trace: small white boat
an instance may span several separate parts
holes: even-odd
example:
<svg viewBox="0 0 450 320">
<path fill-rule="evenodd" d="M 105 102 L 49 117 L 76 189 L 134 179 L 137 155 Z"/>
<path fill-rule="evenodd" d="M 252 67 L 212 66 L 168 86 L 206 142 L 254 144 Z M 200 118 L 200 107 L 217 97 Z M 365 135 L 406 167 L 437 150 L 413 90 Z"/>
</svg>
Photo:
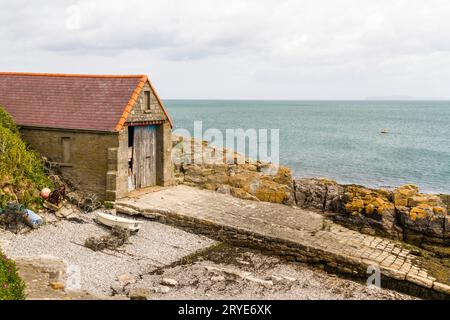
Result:
<svg viewBox="0 0 450 320">
<path fill-rule="evenodd" d="M 97 221 L 107 226 L 111 227 L 116 226 L 131 230 L 132 231 L 137 231 L 141 228 L 142 222 L 130 219 L 115 216 L 110 214 L 104 213 L 99 212 L 98 214 L 97 212 Z"/>
<path fill-rule="evenodd" d="M 388 129 L 382 129 L 381 132 L 382 134 L 386 134 L 389 133 Z"/>
</svg>

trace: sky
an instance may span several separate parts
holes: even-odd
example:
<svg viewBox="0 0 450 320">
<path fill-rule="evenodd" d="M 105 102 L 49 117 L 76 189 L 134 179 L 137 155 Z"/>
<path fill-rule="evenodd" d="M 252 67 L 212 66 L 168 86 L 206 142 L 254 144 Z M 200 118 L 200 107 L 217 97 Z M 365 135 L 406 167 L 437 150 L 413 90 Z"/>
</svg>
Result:
<svg viewBox="0 0 450 320">
<path fill-rule="evenodd" d="M 450 1 L 446 0 L 223 0 L 130 0 L 126 1 L 106 0 L 66 0 L 14 1 L 0 0 L 0 71 L 119 74 L 148 74 L 161 97 L 166 99 L 359 99 L 387 97 L 391 98 L 450 99 Z"/>
</svg>

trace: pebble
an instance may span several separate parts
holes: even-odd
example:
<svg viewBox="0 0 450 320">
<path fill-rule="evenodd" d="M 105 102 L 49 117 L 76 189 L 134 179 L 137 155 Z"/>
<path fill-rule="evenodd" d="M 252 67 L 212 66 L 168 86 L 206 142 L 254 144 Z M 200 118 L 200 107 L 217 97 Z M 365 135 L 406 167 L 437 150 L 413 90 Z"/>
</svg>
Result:
<svg viewBox="0 0 450 320">
<path fill-rule="evenodd" d="M 144 288 L 133 288 L 129 290 L 128 297 L 132 300 L 148 300 L 148 299 L 151 295 L 150 291 Z"/>
<path fill-rule="evenodd" d="M 119 276 L 127 274 L 135 276 L 174 262 L 187 255 L 193 253 L 214 243 L 214 241 L 207 238 L 186 232 L 166 225 L 144 220 L 141 230 L 130 238 L 131 243 L 120 248 L 131 255 L 115 252 L 95 252 L 83 246 L 84 242 L 88 237 L 105 235 L 108 231 L 97 225 L 93 220 L 95 213 L 79 214 L 87 222 L 82 224 L 75 223 L 65 220 L 60 220 L 52 224 L 48 224 L 23 235 L 17 235 L 7 231 L 0 230 L 0 241 L 5 254 L 12 258 L 32 256 L 50 255 L 64 260 L 69 268 L 75 270 L 74 277 L 80 279 L 81 289 L 96 295 L 112 295 L 115 291 L 122 292 L 119 287 L 122 283 L 117 280 Z M 181 248 L 173 247 L 173 243 L 179 244 Z"/>
<path fill-rule="evenodd" d="M 117 278 L 119 282 L 124 285 L 132 284 L 136 283 L 136 278 L 129 274 L 123 274 L 125 275 L 121 275 Z"/>
<path fill-rule="evenodd" d="M 160 287 L 156 287 L 152 288 L 155 293 L 160 293 L 164 294 L 169 292 L 170 290 L 170 288 L 166 286 L 158 286 Z"/>
<path fill-rule="evenodd" d="M 163 278 L 161 282 L 162 285 L 171 286 L 177 286 L 178 284 L 179 283 L 175 280 L 170 278 Z"/>
<path fill-rule="evenodd" d="M 57 282 L 50 282 L 50 286 L 55 290 L 64 290 L 65 288 L 65 284 L 59 281 L 55 281 Z"/>
<path fill-rule="evenodd" d="M 223 276 L 214 276 L 210 278 L 212 279 L 210 280 L 217 282 L 225 281 L 225 277 Z"/>
</svg>

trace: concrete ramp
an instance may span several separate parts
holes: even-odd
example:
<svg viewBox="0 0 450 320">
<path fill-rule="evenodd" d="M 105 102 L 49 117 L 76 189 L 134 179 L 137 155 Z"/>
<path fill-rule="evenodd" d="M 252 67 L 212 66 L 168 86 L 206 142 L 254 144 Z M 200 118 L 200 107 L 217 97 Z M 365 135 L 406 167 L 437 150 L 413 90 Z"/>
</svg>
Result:
<svg viewBox="0 0 450 320">
<path fill-rule="evenodd" d="M 116 202 L 117 212 L 133 215 L 141 215 L 159 222 L 174 225 L 194 233 L 198 233 L 239 246 L 258 248 L 265 253 L 283 256 L 289 260 L 315 264 L 334 272 L 344 274 L 366 280 L 375 270 L 380 270 L 382 286 L 423 297 L 448 299 L 450 295 L 449 278 L 437 279 L 436 275 L 427 268 L 425 263 L 401 242 L 359 233 L 334 223 L 317 213 L 288 206 L 240 199 L 210 191 L 180 185 L 175 187 L 122 199 Z"/>
</svg>

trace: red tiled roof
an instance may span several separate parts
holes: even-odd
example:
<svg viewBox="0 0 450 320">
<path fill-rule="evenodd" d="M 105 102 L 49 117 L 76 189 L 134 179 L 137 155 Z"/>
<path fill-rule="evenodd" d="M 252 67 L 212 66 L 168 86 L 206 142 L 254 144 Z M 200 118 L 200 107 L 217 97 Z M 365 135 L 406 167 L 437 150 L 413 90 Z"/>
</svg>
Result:
<svg viewBox="0 0 450 320">
<path fill-rule="evenodd" d="M 33 126 L 54 128 L 79 129 L 102 131 L 117 131 L 122 128 L 130 111 L 146 82 L 148 81 L 172 126 L 171 121 L 160 99 L 146 75 L 122 75 L 118 76 L 106 75 L 47 74 L 41 73 L 0 73 L 0 103 L 12 116 L 18 125 L 25 126 Z"/>
</svg>

